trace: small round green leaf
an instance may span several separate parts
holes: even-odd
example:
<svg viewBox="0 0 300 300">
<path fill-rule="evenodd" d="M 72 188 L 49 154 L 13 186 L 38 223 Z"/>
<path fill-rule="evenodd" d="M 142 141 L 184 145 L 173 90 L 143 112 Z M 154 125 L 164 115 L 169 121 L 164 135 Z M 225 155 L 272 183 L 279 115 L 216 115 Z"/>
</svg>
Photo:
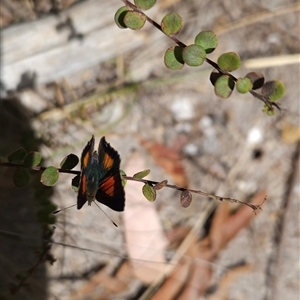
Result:
<svg viewBox="0 0 300 300">
<path fill-rule="evenodd" d="M 42 159 L 42 154 L 36 151 L 32 151 L 25 157 L 24 161 L 24 165 L 27 167 L 33 167 L 39 165 Z"/>
<path fill-rule="evenodd" d="M 142 192 L 146 199 L 151 202 L 155 201 L 156 197 L 156 192 L 152 186 L 151 186 L 147 183 L 143 186 L 142 191 Z"/>
<path fill-rule="evenodd" d="M 270 116 L 274 116 L 275 114 L 275 109 L 273 107 L 269 107 L 269 106 L 265 104 L 262 110 L 262 112 L 263 112 Z"/>
<path fill-rule="evenodd" d="M 125 16 L 124 19 L 124 25 L 133 30 L 137 30 L 142 28 L 144 25 L 146 20 L 146 16 L 143 14 L 139 12 L 135 11 L 128 11 Z"/>
<path fill-rule="evenodd" d="M 51 167 L 47 167 L 42 174 L 41 179 L 41 181 L 44 185 L 49 186 L 54 186 L 57 182 L 59 177 L 59 173 L 56 167 L 50 166 Z"/>
<path fill-rule="evenodd" d="M 161 28 L 164 33 L 169 36 L 178 34 L 182 28 L 183 26 L 183 21 L 181 17 L 176 13 L 168 13 L 162 20 L 161 24 Z"/>
<path fill-rule="evenodd" d="M 202 31 L 196 36 L 195 40 L 195 44 L 196 44 L 204 48 L 207 54 L 213 52 L 217 46 L 218 44 L 218 40 L 216 34 L 212 31 Z"/>
<path fill-rule="evenodd" d="M 285 92 L 285 88 L 283 83 L 282 82 L 277 80 L 272 80 L 274 81 L 269 81 L 264 84 L 261 91 L 262 95 L 268 97 L 270 100 L 275 102 L 276 101 L 280 100 L 283 96 Z"/>
<path fill-rule="evenodd" d="M 27 152 L 24 148 L 20 148 L 11 153 L 8 157 L 8 161 L 11 163 L 22 163 L 27 154 Z"/>
<path fill-rule="evenodd" d="M 219 67 L 223 70 L 229 72 L 236 70 L 240 67 L 241 63 L 240 58 L 235 52 L 228 52 L 223 54 L 219 57 L 217 62 Z"/>
<path fill-rule="evenodd" d="M 78 192 L 80 180 L 80 175 L 76 175 L 72 180 L 71 184 L 72 186 L 72 188 L 77 194 Z"/>
<path fill-rule="evenodd" d="M 186 208 L 191 205 L 192 199 L 192 195 L 190 191 L 189 190 L 185 190 L 181 192 L 180 200 L 182 207 Z"/>
<path fill-rule="evenodd" d="M 127 175 L 126 174 L 121 168 L 120 170 L 121 179 L 122 183 L 122 185 L 124 188 L 127 182 L 127 180 L 123 177 Z"/>
<path fill-rule="evenodd" d="M 253 85 L 250 79 L 246 77 L 244 78 L 238 78 L 237 82 L 236 83 L 236 90 L 240 93 L 245 94 L 243 93 L 247 93 L 252 90 Z"/>
<path fill-rule="evenodd" d="M 211 73 L 210 76 L 210 80 L 213 86 L 214 86 L 216 82 L 219 77 L 223 76 L 221 73 L 214 69 Z"/>
<path fill-rule="evenodd" d="M 146 169 L 146 170 L 141 171 L 133 175 L 133 178 L 137 179 L 141 179 L 145 177 L 150 174 L 151 170 L 150 169 Z"/>
<path fill-rule="evenodd" d="M 255 90 L 261 88 L 263 86 L 265 79 L 262 73 L 256 72 L 249 72 L 245 77 L 249 78 L 251 81 L 253 85 L 252 89 Z"/>
<path fill-rule="evenodd" d="M 70 153 L 72 154 L 67 155 L 61 162 L 60 165 L 61 169 L 66 170 L 70 170 L 72 169 L 78 164 L 79 160 L 78 156 L 75 156 L 77 155 Z"/>
<path fill-rule="evenodd" d="M 231 77 L 227 75 L 223 75 L 217 79 L 215 83 L 215 94 L 219 97 L 224 98 L 228 98 L 231 94 L 234 88 L 235 83 Z"/>
<path fill-rule="evenodd" d="M 15 170 L 13 176 L 13 181 L 16 187 L 20 188 L 24 188 L 27 187 L 30 182 L 30 176 L 29 171 L 25 168 L 19 168 Z"/>
<path fill-rule="evenodd" d="M 126 29 L 127 27 L 124 22 L 124 19 L 126 14 L 129 10 L 130 9 L 126 6 L 122 6 L 124 7 L 119 8 L 116 13 L 114 17 L 115 22 L 118 27 L 122 29 Z"/>
<path fill-rule="evenodd" d="M 156 1 L 157 0 L 134 0 L 134 2 L 136 6 L 137 7 L 141 10 L 148 10 L 150 9 L 155 5 Z"/>
<path fill-rule="evenodd" d="M 164 62 L 167 68 L 171 69 L 172 70 L 178 70 L 182 68 L 184 64 L 184 62 L 182 56 L 183 48 L 178 46 L 173 46 L 166 50 L 164 57 Z"/>
<path fill-rule="evenodd" d="M 182 55 L 184 61 L 187 65 L 192 66 L 198 66 L 202 65 L 205 60 L 206 56 L 206 53 L 203 47 L 200 46 L 195 44 L 193 44 L 184 48 Z"/>
</svg>

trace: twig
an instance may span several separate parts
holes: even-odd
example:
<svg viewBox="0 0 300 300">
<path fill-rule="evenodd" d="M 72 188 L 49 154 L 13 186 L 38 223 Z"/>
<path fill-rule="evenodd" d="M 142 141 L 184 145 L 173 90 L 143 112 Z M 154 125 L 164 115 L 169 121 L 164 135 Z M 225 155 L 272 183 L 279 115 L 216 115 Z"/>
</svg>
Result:
<svg viewBox="0 0 300 300">
<path fill-rule="evenodd" d="M 47 169 L 47 167 L 39 166 L 32 167 L 28 167 L 22 164 L 11 163 L 7 162 L 2 162 L 1 161 L 0 166 L 15 167 L 22 167 L 35 171 L 43 171 Z M 78 175 L 82 172 L 73 170 L 67 170 L 59 168 L 56 169 L 61 173 L 66 173 L 71 174 Z"/>
<path fill-rule="evenodd" d="M 179 187 L 175 185 L 170 184 L 166 184 L 165 187 L 178 190 L 179 191 L 183 191 L 188 190 L 192 193 L 199 194 L 207 197 L 213 199 L 220 201 L 228 201 L 232 203 L 237 203 L 241 204 L 246 205 L 255 211 L 260 208 L 261 211 L 261 207 L 266 200 L 267 196 L 266 196 L 261 204 L 255 205 L 239 200 L 232 198 L 219 196 L 212 194 L 199 190 L 190 189 Z M 160 183 L 159 182 L 143 179 L 139 179 L 127 176 L 123 176 L 124 179 L 129 180 L 140 182 L 147 183 L 152 186 L 153 186 Z"/>
<path fill-rule="evenodd" d="M 208 197 L 208 198 L 213 199 L 220 201 L 227 201 L 233 203 L 237 203 L 245 205 L 251 208 L 254 212 L 259 209 L 261 210 L 261 207 L 266 200 L 266 196 L 264 199 L 262 203 L 257 205 L 255 205 L 236 199 L 228 197 L 225 197 L 219 196 L 202 191 L 201 190 L 189 189 L 170 184 L 167 184 L 163 187 L 169 187 L 167 188 L 175 189 L 179 191 L 183 191 L 188 190 L 192 193 L 193 193 Z M 5 162 L 0 162 L 0 166 L 15 167 L 24 167 L 31 170 L 36 171 L 42 171 L 46 170 L 47 167 L 40 166 L 30 167 L 26 167 L 25 165 L 13 163 Z M 159 184 L 161 182 L 143 179 L 140 179 L 128 176 L 121 176 L 126 180 L 139 182 L 146 183 L 152 186 Z M 62 168 L 57 168 L 57 170 L 61 173 L 65 173 L 69 174 L 80 175 L 81 171 L 70 170 L 60 169 Z"/>
</svg>

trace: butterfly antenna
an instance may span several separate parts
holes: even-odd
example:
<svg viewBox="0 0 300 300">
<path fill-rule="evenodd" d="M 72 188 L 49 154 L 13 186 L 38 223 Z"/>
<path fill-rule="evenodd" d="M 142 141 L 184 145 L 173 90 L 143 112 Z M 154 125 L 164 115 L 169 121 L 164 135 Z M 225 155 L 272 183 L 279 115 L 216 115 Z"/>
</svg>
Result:
<svg viewBox="0 0 300 300">
<path fill-rule="evenodd" d="M 76 204 L 70 206 L 54 211 L 53 214 L 56 214 L 62 211 L 70 208 L 76 206 Z"/>
<path fill-rule="evenodd" d="M 104 214 L 113 224 L 114 226 L 118 227 L 118 226 L 105 212 L 95 201 L 93 201 L 95 204 Z"/>
</svg>

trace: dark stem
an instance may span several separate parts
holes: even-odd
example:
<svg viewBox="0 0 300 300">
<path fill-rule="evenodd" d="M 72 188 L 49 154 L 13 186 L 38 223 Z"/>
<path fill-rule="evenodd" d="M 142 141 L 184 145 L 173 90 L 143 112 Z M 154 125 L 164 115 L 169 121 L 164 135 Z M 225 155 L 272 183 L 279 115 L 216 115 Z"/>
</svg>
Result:
<svg viewBox="0 0 300 300">
<path fill-rule="evenodd" d="M 44 171 L 47 167 L 38 166 L 32 167 L 28 167 L 24 165 L 20 164 L 6 162 L 2 162 L 1 161 L 0 166 L 17 167 L 22 167 L 35 171 Z M 71 174 L 78 175 L 82 172 L 73 170 L 67 170 L 59 168 L 56 169 L 61 173 L 66 173 Z"/>
</svg>

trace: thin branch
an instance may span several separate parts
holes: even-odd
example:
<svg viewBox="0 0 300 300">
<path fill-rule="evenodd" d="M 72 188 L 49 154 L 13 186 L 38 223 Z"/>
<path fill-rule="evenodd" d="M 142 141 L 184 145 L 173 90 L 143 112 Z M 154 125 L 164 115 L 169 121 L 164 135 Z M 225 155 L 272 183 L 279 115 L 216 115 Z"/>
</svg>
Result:
<svg viewBox="0 0 300 300">
<path fill-rule="evenodd" d="M 23 167 L 29 169 L 33 171 L 43 171 L 47 169 L 47 167 L 39 166 L 32 167 L 28 167 L 22 164 L 11 163 L 7 162 L 0 162 L 0 166 L 17 167 Z M 59 168 L 56 169 L 61 173 L 66 173 L 71 174 L 78 175 L 82 172 L 73 170 L 67 170 Z"/>
<path fill-rule="evenodd" d="M 228 201 L 232 203 L 237 203 L 241 204 L 246 205 L 255 211 L 259 209 L 261 210 L 261 207 L 266 200 L 267 199 L 266 195 L 265 197 L 261 204 L 255 205 L 242 201 L 232 198 L 219 196 L 212 194 L 199 190 L 190 189 L 179 187 L 175 185 L 169 184 L 167 184 L 163 187 L 169 187 L 167 188 L 175 189 L 179 191 L 183 191 L 188 190 L 192 193 L 199 194 L 207 197 L 211 199 L 214 199 L 220 201 Z M 132 177 L 127 176 L 123 176 L 124 179 L 134 181 L 145 183 L 147 183 L 152 186 L 159 184 L 159 182 L 143 179 L 139 179 Z"/>
<path fill-rule="evenodd" d="M 168 188 L 175 189 L 179 191 L 183 191 L 188 190 L 192 193 L 193 193 L 208 197 L 208 198 L 213 199 L 220 201 L 227 201 L 233 203 L 237 203 L 245 205 L 251 208 L 254 212 L 259 209 L 261 209 L 261 207 L 266 200 L 266 196 L 264 199 L 261 204 L 255 205 L 236 199 L 228 197 L 217 196 L 217 195 L 212 194 L 199 190 L 189 189 L 170 184 L 167 184 L 163 186 Z M 0 162 L 0 166 L 15 167 L 24 167 L 30 170 L 37 171 L 44 171 L 47 167 L 38 166 L 32 167 L 26 167 L 25 165 L 6 162 Z M 152 186 L 154 186 L 160 183 L 160 182 L 150 180 L 134 178 L 135 177 L 125 176 L 121 176 L 126 180 L 147 183 Z M 56 169 L 61 173 L 65 173 L 69 174 L 80 175 L 81 171 L 71 170 L 66 170 L 58 168 Z"/>
</svg>

